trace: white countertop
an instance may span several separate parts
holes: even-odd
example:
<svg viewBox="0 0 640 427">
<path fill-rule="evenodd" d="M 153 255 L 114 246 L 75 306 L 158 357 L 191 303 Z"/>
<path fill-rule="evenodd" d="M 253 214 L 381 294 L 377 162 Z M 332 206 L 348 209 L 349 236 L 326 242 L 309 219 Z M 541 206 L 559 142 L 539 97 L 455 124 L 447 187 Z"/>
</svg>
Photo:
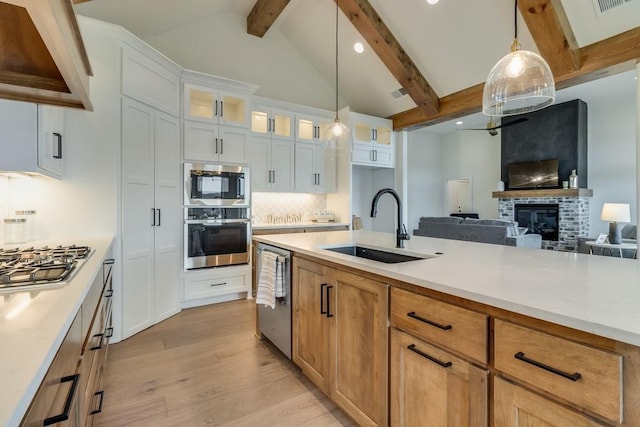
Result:
<svg viewBox="0 0 640 427">
<path fill-rule="evenodd" d="M 253 223 L 252 226 L 253 229 L 274 229 L 297 228 L 329 227 L 342 226 L 342 227 L 351 225 L 349 223 L 327 222 L 300 222 L 298 223 L 280 223 L 276 224 L 272 223 Z"/>
<path fill-rule="evenodd" d="M 0 290 L 0 376 L 2 383 L 0 387 L 0 426 L 17 426 L 23 417 L 84 299 L 97 274 L 102 274 L 102 262 L 112 245 L 114 237 L 93 237 L 70 242 L 61 241 L 31 242 L 19 245 L 21 247 L 68 244 L 87 245 L 94 250 L 66 284 L 50 286 L 21 291 Z"/>
<path fill-rule="evenodd" d="M 640 261 L 593 255 L 524 248 L 414 236 L 406 243 L 406 249 L 395 249 L 395 234 L 360 231 L 335 231 L 331 232 L 254 236 L 256 240 L 294 251 L 438 291 L 631 344 L 640 346 Z M 427 254 L 444 253 L 433 258 L 396 264 L 386 264 L 322 249 L 323 245 L 340 246 L 345 243 L 355 243 L 394 251 Z"/>
</svg>

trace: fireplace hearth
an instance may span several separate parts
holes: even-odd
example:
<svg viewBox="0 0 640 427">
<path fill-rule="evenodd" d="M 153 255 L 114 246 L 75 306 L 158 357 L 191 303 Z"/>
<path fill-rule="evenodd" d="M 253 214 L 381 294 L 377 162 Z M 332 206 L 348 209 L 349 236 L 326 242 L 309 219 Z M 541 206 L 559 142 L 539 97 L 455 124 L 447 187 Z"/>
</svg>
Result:
<svg viewBox="0 0 640 427">
<path fill-rule="evenodd" d="M 559 204 L 515 204 L 514 218 L 518 223 L 519 227 L 526 227 L 529 234 L 540 234 L 543 240 L 550 241 L 558 241 L 559 235 Z"/>
<path fill-rule="evenodd" d="M 498 199 L 498 213 L 500 218 L 513 221 L 518 221 L 520 227 L 527 227 L 531 231 L 542 235 L 542 248 L 545 249 L 576 252 L 578 244 L 578 237 L 589 237 L 589 201 L 593 194 L 591 189 L 547 189 L 545 190 L 523 190 L 494 192 L 493 197 Z M 541 222 L 546 225 L 534 226 L 530 229 L 529 224 L 525 222 L 531 218 L 532 212 L 528 212 L 527 218 L 517 219 L 516 206 L 542 206 L 546 209 L 551 206 L 557 206 L 557 236 L 551 233 L 547 224 L 554 222 L 548 219 L 549 213 L 545 211 L 542 215 L 545 221 L 537 221 L 539 214 L 534 217 L 534 222 Z"/>
</svg>

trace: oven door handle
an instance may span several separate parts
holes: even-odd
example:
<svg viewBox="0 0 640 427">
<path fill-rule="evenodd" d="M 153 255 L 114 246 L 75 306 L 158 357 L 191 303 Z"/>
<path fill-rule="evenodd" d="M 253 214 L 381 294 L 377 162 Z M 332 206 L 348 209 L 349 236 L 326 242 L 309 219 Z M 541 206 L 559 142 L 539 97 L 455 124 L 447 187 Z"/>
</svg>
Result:
<svg viewBox="0 0 640 427">
<path fill-rule="evenodd" d="M 239 195 L 238 193 L 239 198 L 244 198 L 245 190 L 245 185 L 244 178 L 242 177 L 238 177 L 238 183 Z"/>
</svg>

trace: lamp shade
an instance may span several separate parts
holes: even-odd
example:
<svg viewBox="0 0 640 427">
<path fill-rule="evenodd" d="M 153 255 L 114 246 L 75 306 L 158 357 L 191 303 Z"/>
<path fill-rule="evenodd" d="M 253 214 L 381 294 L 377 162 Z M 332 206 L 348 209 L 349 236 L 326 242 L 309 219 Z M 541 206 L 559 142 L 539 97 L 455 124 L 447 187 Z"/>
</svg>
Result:
<svg viewBox="0 0 640 427">
<path fill-rule="evenodd" d="M 506 116 L 526 113 L 544 108 L 552 104 L 555 100 L 555 85 L 553 76 L 550 68 L 544 59 L 539 55 L 533 52 L 520 49 L 516 47 L 493 67 L 488 76 L 483 91 L 483 98 L 482 111 L 485 115 L 494 116 Z M 516 41 L 513 46 L 518 46 Z"/>
<path fill-rule="evenodd" d="M 629 204 L 617 203 L 604 203 L 601 215 L 601 220 L 611 222 L 621 222 L 626 223 L 630 222 L 630 208 Z"/>
</svg>

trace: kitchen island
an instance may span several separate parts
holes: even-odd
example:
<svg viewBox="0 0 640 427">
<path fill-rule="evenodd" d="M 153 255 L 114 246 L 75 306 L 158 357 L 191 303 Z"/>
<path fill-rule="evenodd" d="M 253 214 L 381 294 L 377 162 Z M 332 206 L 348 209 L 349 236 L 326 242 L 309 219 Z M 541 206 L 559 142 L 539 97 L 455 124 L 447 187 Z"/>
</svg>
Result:
<svg viewBox="0 0 640 427">
<path fill-rule="evenodd" d="M 113 236 L 78 239 L 74 242 L 46 241 L 31 242 L 20 247 L 48 245 L 54 247 L 60 244 L 88 245 L 93 251 L 66 283 L 46 285 L 26 290 L 0 290 L 0 376 L 2 383 L 0 390 L 0 425 L 13 427 L 20 423 L 58 351 L 92 286 L 98 275 L 102 281 L 103 262 L 111 251 Z"/>
<path fill-rule="evenodd" d="M 412 236 L 405 249 L 395 249 L 395 235 L 383 233 L 347 231 L 253 237 L 258 241 L 293 251 L 293 359 L 313 382 L 327 385 L 325 392 L 361 424 L 386 425 L 426 416 L 425 399 L 439 403 L 442 411 L 462 405 L 473 425 L 507 425 L 518 425 L 511 417 L 517 413 L 541 419 L 551 425 L 640 425 L 640 365 L 640 263 L 631 260 Z M 430 380 L 410 378 L 418 371 L 423 377 L 433 374 L 420 364 L 426 359 L 441 361 L 451 376 L 431 380 L 445 388 L 464 385 L 471 402 L 449 402 L 427 387 Z M 380 388 L 379 402 L 389 402 L 389 412 L 367 413 L 366 398 L 349 392 L 347 370 L 361 368 L 360 377 L 379 375 L 367 388 Z M 426 258 L 391 265 L 328 250 L 327 248 L 353 244 Z M 326 331 L 314 330 L 316 336 L 327 334 L 331 353 L 323 366 L 306 336 L 310 326 L 322 322 L 312 317 L 317 304 L 320 312 L 331 312 Z M 362 349 L 368 342 L 361 335 L 383 333 L 377 345 Z M 374 365 L 389 369 L 384 376 L 369 368 Z M 371 328 L 380 316 L 390 322 Z M 368 302 L 354 300 L 355 288 Z M 350 310 L 345 301 L 365 306 Z M 358 342 L 351 349 L 347 348 L 349 338 Z M 359 358 L 353 358 L 350 351 L 356 349 Z M 455 372 L 461 377 L 449 384 Z M 317 283 L 320 296 L 313 299 Z M 349 325 L 357 325 L 361 330 L 349 330 Z M 388 382 L 390 396 L 383 394 Z M 426 388 L 410 393 L 416 386 Z M 346 353 L 347 363 L 340 364 Z"/>
</svg>

